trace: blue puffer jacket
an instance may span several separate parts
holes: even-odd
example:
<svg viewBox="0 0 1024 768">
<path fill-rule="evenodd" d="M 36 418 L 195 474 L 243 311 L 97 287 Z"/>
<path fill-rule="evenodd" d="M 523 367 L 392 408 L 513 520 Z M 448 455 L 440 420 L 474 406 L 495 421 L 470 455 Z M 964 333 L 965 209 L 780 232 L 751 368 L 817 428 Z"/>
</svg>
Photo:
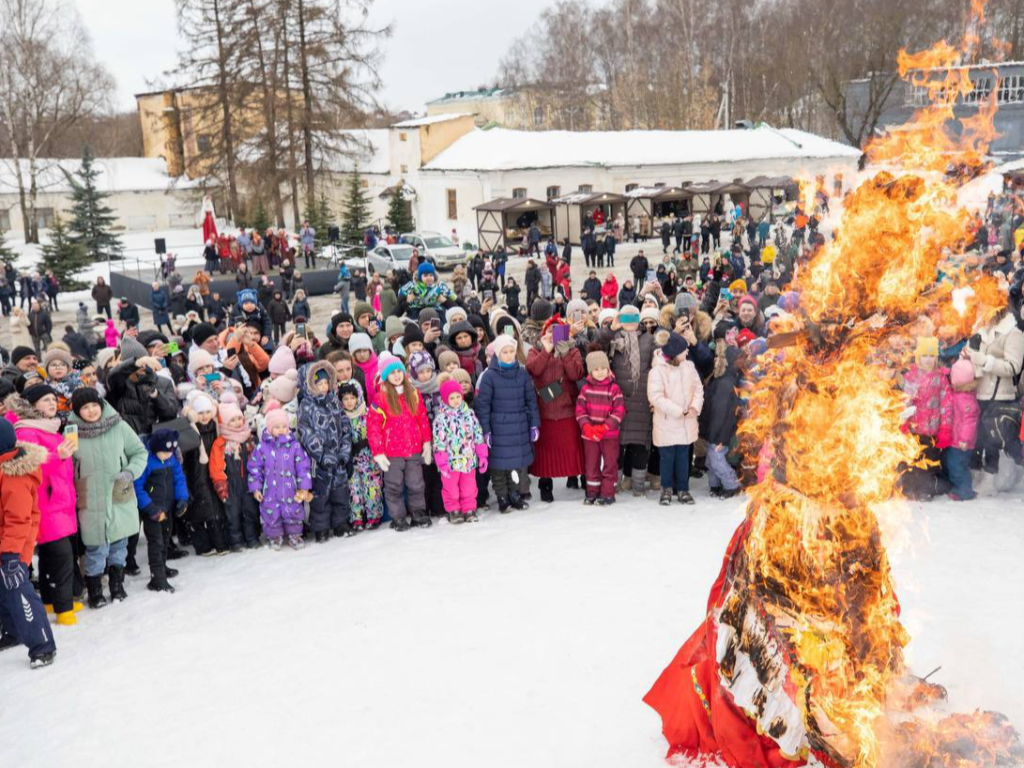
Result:
<svg viewBox="0 0 1024 768">
<path fill-rule="evenodd" d="M 478 381 L 474 407 L 484 435 L 490 434 L 492 439 L 489 457 L 490 468 L 501 470 L 524 469 L 532 464 L 534 457 L 533 445 L 530 441 L 530 428 L 540 427 L 540 416 L 533 382 L 528 372 L 520 365 L 510 368 L 501 368 L 495 355 Z"/>
<path fill-rule="evenodd" d="M 187 502 L 189 496 L 187 484 L 182 468 L 176 454 L 172 454 L 166 461 L 161 461 L 154 453 L 150 452 L 143 472 L 134 482 L 136 497 L 140 511 L 150 517 L 155 519 L 161 511 L 170 516 L 178 502 Z"/>
<path fill-rule="evenodd" d="M 299 379 L 300 401 L 298 415 L 298 437 L 303 448 L 319 469 L 329 470 L 344 479 L 352 448 L 351 425 L 336 394 L 336 375 L 332 364 L 321 361 L 302 366 L 298 371 Z M 314 378 L 320 370 L 327 374 L 330 386 L 326 395 L 315 396 L 310 392 Z"/>
</svg>

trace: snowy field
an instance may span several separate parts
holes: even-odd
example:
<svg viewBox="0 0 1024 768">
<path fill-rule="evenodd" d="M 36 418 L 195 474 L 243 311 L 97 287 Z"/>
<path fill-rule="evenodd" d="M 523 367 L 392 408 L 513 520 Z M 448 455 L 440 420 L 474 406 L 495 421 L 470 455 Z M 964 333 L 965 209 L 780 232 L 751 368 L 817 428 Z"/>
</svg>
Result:
<svg viewBox="0 0 1024 768">
<path fill-rule="evenodd" d="M 658 718 L 640 699 L 698 622 L 730 535 L 742 516 L 739 504 L 708 499 L 705 480 L 697 480 L 697 507 L 659 507 L 653 499 L 603 509 L 582 507 L 575 492 L 560 490 L 558 503 L 508 515 L 487 514 L 477 525 L 435 527 L 400 535 L 386 529 L 299 552 L 265 550 L 222 558 L 181 560 L 175 596 L 148 594 L 144 578 L 129 579 L 127 603 L 82 613 L 78 627 L 56 628 L 59 651 L 54 667 L 31 672 L 23 649 L 0 654 L 0 765 L 22 768 L 65 766 L 374 766 L 660 768 L 665 747 Z M 908 653 L 914 669 L 923 674 L 942 664 L 934 679 L 949 688 L 952 707 L 1000 709 L 1024 727 L 1024 575 L 1020 569 L 1024 522 L 1020 499 L 914 505 L 910 549 L 893 556 L 906 625 L 914 638 Z"/>
</svg>

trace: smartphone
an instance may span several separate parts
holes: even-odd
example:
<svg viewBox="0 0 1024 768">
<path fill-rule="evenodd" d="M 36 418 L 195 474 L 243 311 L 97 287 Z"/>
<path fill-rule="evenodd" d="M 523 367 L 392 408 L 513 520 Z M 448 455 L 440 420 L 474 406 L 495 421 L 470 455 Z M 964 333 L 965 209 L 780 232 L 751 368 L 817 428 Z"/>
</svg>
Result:
<svg viewBox="0 0 1024 768">
<path fill-rule="evenodd" d="M 296 325 L 296 336 L 308 338 L 308 329 L 306 323 L 300 323 Z"/>
<path fill-rule="evenodd" d="M 727 288 L 723 288 L 720 292 L 720 299 L 726 301 L 731 301 L 733 297 L 731 291 Z"/>
<path fill-rule="evenodd" d="M 177 342 L 170 342 L 165 345 L 165 350 L 166 354 L 170 355 L 174 355 L 180 353 L 180 349 Z"/>
<path fill-rule="evenodd" d="M 440 331 L 441 329 L 441 323 L 440 319 L 432 319 L 428 321 L 428 327 L 432 329 Z"/>
<path fill-rule="evenodd" d="M 65 426 L 64 435 L 65 438 L 73 442 L 76 450 L 78 449 L 79 445 L 78 425 L 76 424 L 70 423 Z"/>
<path fill-rule="evenodd" d="M 206 382 L 220 381 L 222 377 L 220 372 L 216 372 L 208 373 L 203 375 Z"/>
<path fill-rule="evenodd" d="M 494 299 L 494 292 L 489 290 L 485 290 L 484 293 L 484 297 L 485 301 L 493 301 Z"/>
<path fill-rule="evenodd" d="M 656 270 L 648 269 L 646 276 L 646 280 L 649 282 L 656 281 L 657 279 L 656 274 Z"/>
<path fill-rule="evenodd" d="M 552 326 L 552 339 L 555 344 L 569 339 L 570 328 L 567 325 L 560 324 Z"/>
</svg>

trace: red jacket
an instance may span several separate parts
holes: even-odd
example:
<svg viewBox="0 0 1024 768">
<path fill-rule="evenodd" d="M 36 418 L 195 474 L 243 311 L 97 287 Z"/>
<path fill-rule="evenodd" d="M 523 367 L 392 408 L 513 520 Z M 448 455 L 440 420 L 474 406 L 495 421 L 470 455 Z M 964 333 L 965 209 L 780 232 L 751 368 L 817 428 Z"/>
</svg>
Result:
<svg viewBox="0 0 1024 768">
<path fill-rule="evenodd" d="M 601 304 L 602 308 L 610 308 L 614 309 L 618 307 L 618 297 L 619 287 L 616 280 L 614 278 L 610 279 L 606 279 L 602 285 L 601 292 Z"/>
<path fill-rule="evenodd" d="M 368 410 L 367 427 L 367 438 L 373 456 L 384 455 L 388 457 L 409 458 L 422 452 L 424 443 L 430 443 L 432 438 L 431 429 L 422 397 L 417 393 L 417 406 L 415 414 L 410 412 L 404 394 L 400 399 L 400 410 L 397 414 L 390 411 L 383 386 L 378 393 L 376 405 Z"/>
<path fill-rule="evenodd" d="M 542 420 L 558 420 L 576 417 L 574 406 L 577 394 L 576 382 L 585 376 L 585 367 L 578 347 L 573 346 L 571 350 L 563 356 L 547 352 L 541 344 L 530 350 L 527 358 L 526 369 L 533 379 L 535 388 L 538 394 L 537 399 Z M 550 401 L 545 401 L 541 396 L 541 390 L 557 381 L 562 386 L 562 394 Z"/>
<path fill-rule="evenodd" d="M 17 553 L 21 561 L 27 565 L 31 562 L 37 538 L 41 515 L 38 505 L 38 490 L 42 482 L 41 466 L 48 454 L 45 448 L 32 444 L 18 443 L 14 449 L 0 456 L 0 554 Z"/>
<path fill-rule="evenodd" d="M 607 429 L 601 439 L 618 439 L 620 424 L 625 415 L 625 402 L 620 388 L 615 382 L 614 376 L 609 372 L 605 379 L 599 382 L 588 376 L 577 398 L 575 412 L 577 421 L 583 431 L 588 425 L 593 426 L 605 425 Z"/>
</svg>

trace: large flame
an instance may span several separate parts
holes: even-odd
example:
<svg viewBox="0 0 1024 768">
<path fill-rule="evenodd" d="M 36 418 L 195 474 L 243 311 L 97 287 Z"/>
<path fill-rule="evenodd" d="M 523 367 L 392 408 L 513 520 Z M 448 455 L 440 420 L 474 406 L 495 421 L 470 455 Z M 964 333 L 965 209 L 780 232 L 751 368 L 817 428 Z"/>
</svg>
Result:
<svg viewBox="0 0 1024 768">
<path fill-rule="evenodd" d="M 975 40 L 971 36 L 959 47 L 944 42 L 923 53 L 899 55 L 900 75 L 927 91 L 933 104 L 917 112 L 912 125 L 872 142 L 867 151 L 871 162 L 885 167 L 847 196 L 832 238 L 797 271 L 802 313 L 796 344 L 762 358 L 764 377 L 752 391 L 739 435 L 748 455 L 773 454 L 773 472 L 750 491 L 750 531 L 741 557 L 735 562 L 719 622 L 725 635 L 721 674 L 728 684 L 735 683 L 737 652 L 744 651 L 756 664 L 758 637 L 774 637 L 788 645 L 785 677 L 800 712 L 809 747 L 836 764 L 869 768 L 882 764 L 930 764 L 926 751 L 944 743 L 942 729 L 971 730 L 970 716 L 931 726 L 920 719 L 900 731 L 901 739 L 886 738 L 894 708 L 911 709 L 929 696 L 909 692 L 902 651 L 909 639 L 899 620 L 899 607 L 877 521 L 882 503 L 899 496 L 899 471 L 919 461 L 920 443 L 901 429 L 902 396 L 892 383 L 892 372 L 906 362 L 918 324 L 959 339 L 1006 306 L 1006 294 L 994 278 L 971 276 L 971 290 L 955 256 L 962 254 L 970 215 L 957 207 L 957 189 L 984 167 L 996 104 L 995 91 L 955 133 L 949 128 L 954 102 L 972 89 L 967 70 L 956 66 Z M 994 761 L 975 756 L 956 765 L 987 765 Z M 908 747 L 920 759 L 905 761 Z M 946 281 L 935 285 L 940 270 Z"/>
</svg>

